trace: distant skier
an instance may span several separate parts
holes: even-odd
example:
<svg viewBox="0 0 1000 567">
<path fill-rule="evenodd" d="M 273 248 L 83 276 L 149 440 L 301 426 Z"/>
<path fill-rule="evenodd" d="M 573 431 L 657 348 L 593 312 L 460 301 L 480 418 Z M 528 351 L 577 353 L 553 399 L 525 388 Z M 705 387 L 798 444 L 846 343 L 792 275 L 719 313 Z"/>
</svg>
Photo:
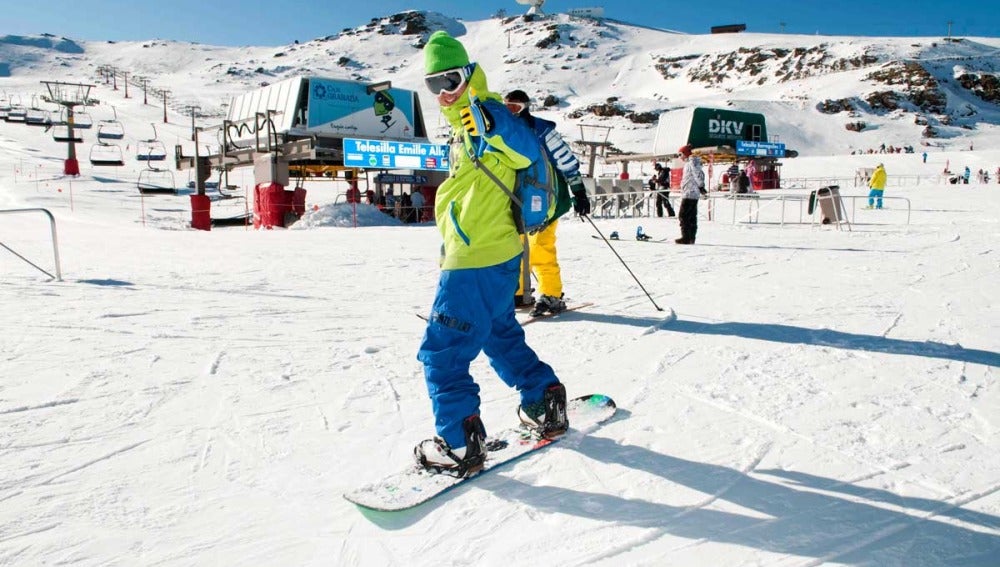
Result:
<svg viewBox="0 0 1000 567">
<path fill-rule="evenodd" d="M 411 192 L 411 202 L 415 212 L 415 222 L 423 222 L 425 215 L 424 216 L 425 198 L 421 190 L 414 188 Z"/>
<path fill-rule="evenodd" d="M 705 190 L 705 180 L 699 156 L 692 156 L 691 145 L 685 145 L 678 150 L 684 165 L 681 187 L 682 199 L 679 214 L 681 237 L 675 240 L 675 243 L 689 245 L 695 243 L 697 230 L 697 214 L 698 202 Z"/>
<path fill-rule="evenodd" d="M 738 186 L 739 168 L 735 160 L 726 171 L 730 194 L 734 194 L 738 192 Z"/>
<path fill-rule="evenodd" d="M 523 90 L 514 90 L 505 95 L 504 102 L 510 112 L 522 119 L 535 133 L 556 173 L 556 207 L 547 226 L 543 230 L 527 236 L 529 247 L 529 268 L 538 277 L 540 296 L 531 312 L 533 317 L 549 312 L 554 314 L 565 310 L 561 272 L 557 257 L 556 232 L 559 217 L 572 207 L 580 216 L 590 214 L 590 203 L 579 170 L 581 165 L 572 150 L 557 132 L 555 123 L 532 115 L 530 111 L 530 99 Z M 520 280 L 523 284 L 529 279 L 523 272 Z M 528 294 L 520 288 L 517 295 L 523 297 Z"/>
<path fill-rule="evenodd" d="M 738 180 L 738 193 L 744 194 L 747 193 L 753 193 L 750 182 L 749 178 L 746 173 L 745 169 L 740 170 Z"/>
<path fill-rule="evenodd" d="M 924 164 L 925 162 L 926 164 L 928 155 L 927 152 L 923 152 L 922 156 L 923 162 Z"/>
<path fill-rule="evenodd" d="M 871 177 L 869 184 L 870 190 L 867 209 L 871 209 L 874 205 L 876 209 L 883 209 L 883 197 L 887 176 L 886 172 L 882 163 L 879 163 Z"/>
<path fill-rule="evenodd" d="M 670 168 L 664 166 L 657 162 L 654 166 L 655 173 L 654 182 L 656 193 L 656 216 L 662 219 L 664 207 L 667 210 L 668 217 L 672 218 L 676 216 L 675 212 L 669 200 L 670 188 Z"/>
<path fill-rule="evenodd" d="M 971 175 L 971 170 L 969 166 L 964 167 L 963 179 L 963 183 L 965 184 L 969 184 L 969 182 Z"/>
<path fill-rule="evenodd" d="M 438 188 L 435 201 L 436 222 L 443 240 L 440 276 L 432 309 L 417 358 L 424 364 L 424 372 L 438 436 L 419 443 L 413 451 L 418 464 L 433 471 L 445 470 L 454 475 L 467 476 L 481 470 L 486 458 L 486 431 L 480 417 L 479 387 L 470 373 L 470 363 L 483 351 L 501 379 L 520 393 L 519 416 L 547 438 L 562 435 L 568 427 L 565 389 L 551 368 L 526 344 L 524 331 L 516 319 L 513 300 L 523 249 L 509 198 L 493 179 L 513 187 L 517 169 L 536 167 L 545 157 L 534 134 L 502 105 L 500 96 L 489 91 L 484 69 L 470 61 L 464 46 L 442 30 L 432 34 L 424 47 L 425 82 L 451 127 L 453 156 L 449 176 Z"/>
</svg>

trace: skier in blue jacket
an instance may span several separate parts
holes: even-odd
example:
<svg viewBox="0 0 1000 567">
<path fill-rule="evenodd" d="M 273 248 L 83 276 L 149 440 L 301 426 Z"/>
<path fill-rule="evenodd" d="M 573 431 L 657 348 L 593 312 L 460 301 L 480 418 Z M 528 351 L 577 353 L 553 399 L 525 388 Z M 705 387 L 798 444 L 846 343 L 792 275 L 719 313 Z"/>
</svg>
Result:
<svg viewBox="0 0 1000 567">
<path fill-rule="evenodd" d="M 546 227 L 542 230 L 527 236 L 529 246 L 528 263 L 538 279 L 541 296 L 535 303 L 531 316 L 538 316 L 548 312 L 555 314 L 567 309 L 563 297 L 563 288 L 556 247 L 556 232 L 559 217 L 568 211 L 571 205 L 580 216 L 590 214 L 590 203 L 581 177 L 579 160 L 556 130 L 556 123 L 531 115 L 529 96 L 522 90 L 513 90 L 504 97 L 505 104 L 512 113 L 520 118 L 533 130 L 541 145 L 547 158 L 556 172 L 556 205 Z M 524 288 L 530 277 L 522 265 L 521 285 L 515 298 L 528 296 Z"/>
</svg>

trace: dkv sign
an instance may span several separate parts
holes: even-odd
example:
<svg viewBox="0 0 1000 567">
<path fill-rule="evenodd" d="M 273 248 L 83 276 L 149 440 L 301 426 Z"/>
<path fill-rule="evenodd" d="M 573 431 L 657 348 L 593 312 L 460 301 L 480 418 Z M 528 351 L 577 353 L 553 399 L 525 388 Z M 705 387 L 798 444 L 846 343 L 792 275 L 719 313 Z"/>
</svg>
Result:
<svg viewBox="0 0 1000 567">
<path fill-rule="evenodd" d="M 708 124 L 709 134 L 715 137 L 722 137 L 726 138 L 742 136 L 742 131 L 746 122 L 739 122 L 732 120 L 709 119 Z"/>
</svg>

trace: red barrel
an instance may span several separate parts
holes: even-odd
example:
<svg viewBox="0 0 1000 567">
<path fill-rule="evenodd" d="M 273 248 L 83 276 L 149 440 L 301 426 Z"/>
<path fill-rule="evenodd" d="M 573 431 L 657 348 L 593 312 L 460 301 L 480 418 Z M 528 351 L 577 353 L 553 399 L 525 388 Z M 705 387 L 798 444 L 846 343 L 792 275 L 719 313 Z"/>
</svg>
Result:
<svg viewBox="0 0 1000 567">
<path fill-rule="evenodd" d="M 254 223 L 255 228 L 271 228 L 275 226 L 284 227 L 284 212 L 291 210 L 291 192 L 285 191 L 282 185 L 274 183 L 259 184 L 255 187 L 254 210 L 255 214 Z"/>
<path fill-rule="evenodd" d="M 210 211 L 211 205 L 211 201 L 207 195 L 190 194 L 191 201 L 192 215 L 191 225 L 193 229 L 211 231 L 211 215 Z"/>
</svg>

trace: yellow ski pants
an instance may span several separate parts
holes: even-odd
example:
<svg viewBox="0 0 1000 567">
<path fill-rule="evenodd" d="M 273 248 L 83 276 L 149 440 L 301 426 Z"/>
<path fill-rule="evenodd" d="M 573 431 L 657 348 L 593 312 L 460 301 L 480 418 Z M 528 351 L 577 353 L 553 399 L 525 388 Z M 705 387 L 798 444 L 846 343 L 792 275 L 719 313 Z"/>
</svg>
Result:
<svg viewBox="0 0 1000 567">
<path fill-rule="evenodd" d="M 540 232 L 527 236 L 529 247 L 529 263 L 531 272 L 535 274 L 539 283 L 538 290 L 541 295 L 548 295 L 558 298 L 562 297 L 562 284 L 556 249 L 556 232 L 558 221 L 554 221 Z M 522 262 L 522 271 L 519 288 L 517 294 L 522 296 L 525 279 Z"/>
</svg>

